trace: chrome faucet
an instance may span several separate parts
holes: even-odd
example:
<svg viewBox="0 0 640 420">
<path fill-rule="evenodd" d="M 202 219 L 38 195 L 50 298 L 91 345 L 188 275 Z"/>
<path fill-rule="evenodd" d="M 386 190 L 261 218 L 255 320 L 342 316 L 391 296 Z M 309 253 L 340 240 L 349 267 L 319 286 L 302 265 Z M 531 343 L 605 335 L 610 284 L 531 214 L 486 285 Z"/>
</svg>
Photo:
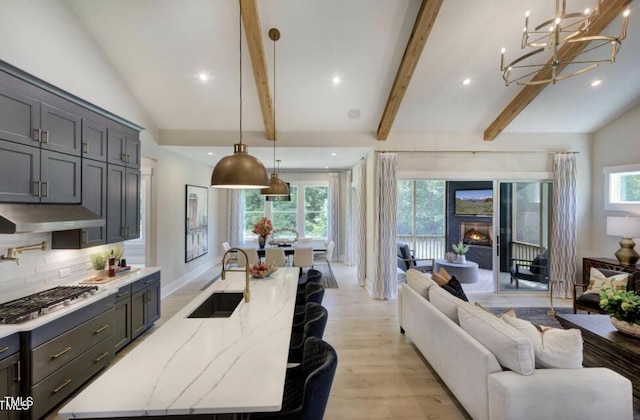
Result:
<svg viewBox="0 0 640 420">
<path fill-rule="evenodd" d="M 246 303 L 250 303 L 249 277 L 250 279 L 249 272 L 248 256 L 244 250 L 237 248 L 231 248 L 225 252 L 222 258 L 222 266 L 221 279 L 225 280 L 226 276 L 225 275 L 226 272 L 245 272 L 246 284 L 245 288 L 243 292 L 244 299 Z M 245 265 L 244 269 L 230 269 L 232 268 L 225 269 L 225 261 L 228 254 L 235 252 L 240 252 L 244 255 L 245 259 Z"/>
<path fill-rule="evenodd" d="M 0 262 L 7 261 L 14 261 L 19 266 L 19 259 L 17 255 L 24 251 L 31 250 L 38 250 L 36 249 L 46 250 L 46 241 L 40 242 L 42 243 L 32 245 L 22 246 L 18 247 L 8 248 L 7 255 L 0 256 Z"/>
</svg>

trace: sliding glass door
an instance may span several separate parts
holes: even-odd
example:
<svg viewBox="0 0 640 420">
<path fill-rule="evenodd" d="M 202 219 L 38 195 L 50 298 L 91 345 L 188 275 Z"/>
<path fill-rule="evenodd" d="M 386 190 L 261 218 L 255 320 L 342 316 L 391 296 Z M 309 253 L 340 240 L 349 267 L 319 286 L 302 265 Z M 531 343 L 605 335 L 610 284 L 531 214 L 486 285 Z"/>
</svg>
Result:
<svg viewBox="0 0 640 420">
<path fill-rule="evenodd" d="M 549 270 L 552 254 L 549 248 L 551 237 L 551 182 L 499 182 L 499 240 L 497 245 L 499 266 L 498 281 L 498 291 L 510 293 L 547 293 L 549 285 Z"/>
</svg>

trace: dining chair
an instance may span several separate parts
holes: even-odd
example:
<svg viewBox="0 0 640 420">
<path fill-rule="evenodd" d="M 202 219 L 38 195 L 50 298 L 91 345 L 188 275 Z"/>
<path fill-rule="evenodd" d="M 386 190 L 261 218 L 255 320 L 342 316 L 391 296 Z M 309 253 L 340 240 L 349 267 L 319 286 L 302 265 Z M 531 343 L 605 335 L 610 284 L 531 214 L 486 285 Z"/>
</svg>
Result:
<svg viewBox="0 0 640 420">
<path fill-rule="evenodd" d="M 284 249 L 277 247 L 279 248 L 265 248 L 265 265 L 270 266 L 273 264 L 278 267 L 282 267 L 286 266 L 286 258 L 285 254 Z"/>
<path fill-rule="evenodd" d="M 293 266 L 301 268 L 300 275 L 302 272 L 302 268 L 303 268 L 308 267 L 313 268 L 313 249 L 309 247 L 302 247 L 300 248 L 295 248 L 293 256 Z"/>
<path fill-rule="evenodd" d="M 248 264 L 252 265 L 259 264 L 260 260 L 256 248 L 240 248 L 247 254 Z M 237 257 L 238 267 L 245 267 L 247 264 L 245 257 L 242 253 L 238 253 Z"/>
<path fill-rule="evenodd" d="M 314 253 L 314 261 L 320 261 L 322 260 L 326 262 L 332 277 L 334 277 L 330 263 L 330 261 L 332 258 L 335 245 L 335 241 L 330 241 L 327 246 L 326 251 L 319 251 Z"/>
<path fill-rule="evenodd" d="M 251 419 L 275 418 L 280 419 L 299 419 L 322 420 L 330 393 L 338 361 L 337 353 L 331 345 L 319 338 L 311 337 L 305 340 L 301 364 L 286 370 L 282 407 L 280 411 L 268 413 L 251 413 Z"/>
<path fill-rule="evenodd" d="M 300 363 L 302 359 L 304 343 L 309 337 L 313 337 L 322 338 L 325 330 L 328 316 L 328 311 L 319 303 L 310 302 L 305 305 L 304 317 L 303 321 L 293 325 L 289 349 L 288 363 Z"/>
<path fill-rule="evenodd" d="M 307 274 L 306 278 L 299 280 L 298 288 L 299 292 L 300 290 L 304 290 L 305 285 L 308 283 L 320 283 L 324 274 L 321 271 L 311 268 L 307 270 Z"/>
<path fill-rule="evenodd" d="M 305 285 L 304 289 L 298 291 L 295 304 L 294 313 L 293 325 L 296 325 L 303 321 L 304 317 L 306 304 L 311 302 L 313 303 L 322 304 L 325 291 L 325 287 L 320 284 L 310 282 Z"/>
</svg>

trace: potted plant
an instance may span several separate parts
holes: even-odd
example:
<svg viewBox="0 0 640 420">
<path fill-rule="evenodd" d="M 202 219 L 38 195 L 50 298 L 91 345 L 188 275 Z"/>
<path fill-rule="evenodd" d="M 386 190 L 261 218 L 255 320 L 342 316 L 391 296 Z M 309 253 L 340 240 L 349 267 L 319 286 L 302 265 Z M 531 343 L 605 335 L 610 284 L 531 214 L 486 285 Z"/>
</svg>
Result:
<svg viewBox="0 0 640 420">
<path fill-rule="evenodd" d="M 107 252 L 101 252 L 90 255 L 90 259 L 92 267 L 96 272 L 96 276 L 101 276 L 106 275 L 105 270 L 109 256 Z"/>
<path fill-rule="evenodd" d="M 620 290 L 614 290 L 611 288 L 605 288 L 600 291 L 600 301 L 599 306 L 609 314 L 612 323 L 619 331 L 633 336 L 640 337 L 640 297 L 634 291 Z"/>
<path fill-rule="evenodd" d="M 259 245 L 260 248 L 264 248 L 266 241 L 267 237 L 273 230 L 273 226 L 271 221 L 267 217 L 263 217 L 254 224 L 253 234 L 254 233 L 258 235 Z"/>
<path fill-rule="evenodd" d="M 456 262 L 461 263 L 466 263 L 466 259 L 465 255 L 468 250 L 469 250 L 469 246 L 464 244 L 463 242 L 459 242 L 458 244 L 453 244 L 452 247 L 454 250 L 458 255 Z"/>
</svg>

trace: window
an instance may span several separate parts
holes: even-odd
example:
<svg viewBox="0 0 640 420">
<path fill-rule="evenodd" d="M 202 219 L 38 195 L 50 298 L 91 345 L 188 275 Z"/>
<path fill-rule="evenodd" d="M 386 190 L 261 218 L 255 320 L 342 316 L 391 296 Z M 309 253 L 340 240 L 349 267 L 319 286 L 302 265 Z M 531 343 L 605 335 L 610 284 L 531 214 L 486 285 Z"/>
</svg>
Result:
<svg viewBox="0 0 640 420">
<path fill-rule="evenodd" d="M 397 237 L 399 242 L 407 242 L 414 251 L 414 255 L 419 258 L 439 258 L 444 255 L 445 239 L 445 182 L 440 180 L 398 180 L 397 187 Z"/>
<path fill-rule="evenodd" d="M 304 236 L 316 238 L 326 238 L 328 235 L 328 186 L 305 186 L 304 191 L 305 229 Z"/>
<path fill-rule="evenodd" d="M 606 167 L 602 170 L 605 176 L 605 210 L 623 210 L 627 211 L 640 210 L 640 163 L 633 165 L 627 165 L 611 167 Z"/>
<path fill-rule="evenodd" d="M 534 245 L 541 245 L 540 223 L 541 207 L 541 183 L 532 183 L 522 182 L 513 184 L 512 194 L 513 212 L 513 237 L 516 242 L 524 243 Z"/>
<path fill-rule="evenodd" d="M 273 226 L 277 229 L 287 228 L 298 231 L 298 225 L 297 221 L 298 215 L 298 208 L 297 203 L 298 199 L 297 190 L 297 186 L 290 185 L 290 193 L 291 201 L 273 201 L 271 213 L 272 221 Z"/>
<path fill-rule="evenodd" d="M 243 234 L 244 238 L 257 238 L 256 234 L 252 232 L 254 224 L 262 217 L 265 215 L 265 201 L 264 197 L 260 195 L 260 189 L 248 189 L 243 191 Z"/>
</svg>

